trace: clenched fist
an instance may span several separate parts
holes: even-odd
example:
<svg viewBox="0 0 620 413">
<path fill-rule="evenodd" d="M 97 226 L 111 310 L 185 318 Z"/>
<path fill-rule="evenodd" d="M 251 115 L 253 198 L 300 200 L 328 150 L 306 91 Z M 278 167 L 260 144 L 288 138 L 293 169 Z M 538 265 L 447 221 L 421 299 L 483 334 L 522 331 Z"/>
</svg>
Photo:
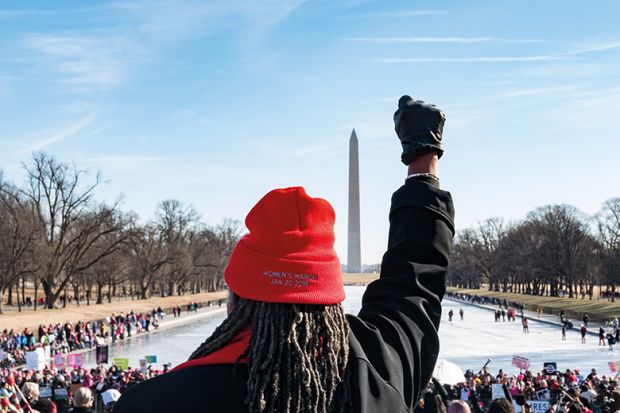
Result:
<svg viewBox="0 0 620 413">
<path fill-rule="evenodd" d="M 398 108 L 394 115 L 395 130 L 401 142 L 403 150 L 401 157 L 402 162 L 408 166 L 417 155 L 432 152 L 436 152 L 439 158 L 443 155 L 442 136 L 443 128 L 445 121 L 445 116 L 443 112 L 434 105 L 412 99 L 409 95 L 404 95 L 399 99 Z"/>
</svg>

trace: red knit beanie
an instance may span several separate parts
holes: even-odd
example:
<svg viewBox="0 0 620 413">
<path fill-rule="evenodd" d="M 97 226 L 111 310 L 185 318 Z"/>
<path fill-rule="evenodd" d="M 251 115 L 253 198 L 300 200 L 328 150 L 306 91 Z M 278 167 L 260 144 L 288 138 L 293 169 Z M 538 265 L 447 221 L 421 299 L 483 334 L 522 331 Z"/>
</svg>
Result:
<svg viewBox="0 0 620 413">
<path fill-rule="evenodd" d="M 257 301 L 271 302 L 328 305 L 342 302 L 345 298 L 340 263 L 333 246 L 335 237 L 333 229 L 335 214 L 330 204 L 324 199 L 309 197 L 302 186 L 272 190 L 262 198 L 249 213 L 245 222 L 249 232 L 236 245 L 225 272 L 225 280 L 231 290 L 240 297 Z"/>
</svg>

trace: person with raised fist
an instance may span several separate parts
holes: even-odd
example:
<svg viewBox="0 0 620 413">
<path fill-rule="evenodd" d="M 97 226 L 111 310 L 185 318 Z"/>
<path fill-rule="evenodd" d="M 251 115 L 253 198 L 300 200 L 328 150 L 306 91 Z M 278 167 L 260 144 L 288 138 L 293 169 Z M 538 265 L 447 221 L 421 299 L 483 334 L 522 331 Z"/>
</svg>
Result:
<svg viewBox="0 0 620 413">
<path fill-rule="evenodd" d="M 275 189 L 264 196 L 250 211 L 245 222 L 249 231 L 236 245 L 224 274 L 229 289 L 228 318 L 190 355 L 189 360 L 165 374 L 132 387 L 119 400 L 114 409 L 115 413 L 200 412 L 365 412 L 412 412 L 433 371 L 439 350 L 438 330 L 454 229 L 452 196 L 439 188 L 438 162 L 444 151 L 442 138 L 445 116 L 437 107 L 403 95 L 394 114 L 395 129 L 403 150 L 401 160 L 409 168 L 405 183 L 392 195 L 389 222 L 388 246 L 382 260 L 380 278 L 367 286 L 358 315 L 345 315 L 341 304 L 345 297 L 340 262 L 334 250 L 334 210 L 326 200 L 310 197 L 302 187 Z"/>
</svg>

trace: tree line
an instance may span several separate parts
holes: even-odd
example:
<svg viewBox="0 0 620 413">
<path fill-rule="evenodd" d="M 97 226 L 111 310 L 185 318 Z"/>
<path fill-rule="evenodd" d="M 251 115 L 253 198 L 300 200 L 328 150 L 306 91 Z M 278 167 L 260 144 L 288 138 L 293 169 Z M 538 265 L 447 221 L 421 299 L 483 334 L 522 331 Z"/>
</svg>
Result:
<svg viewBox="0 0 620 413">
<path fill-rule="evenodd" d="M 104 181 L 99 173 L 92 175 L 43 152 L 34 153 L 29 163 L 23 165 L 26 177 L 24 184 L 18 185 L 5 179 L 0 171 L 0 314 L 5 296 L 9 304 L 21 306 L 29 292 L 33 293 L 35 310 L 39 297 L 43 297 L 45 308 L 53 308 L 61 302 L 64 306 L 71 295 L 79 306 L 81 296 L 88 306 L 92 299 L 98 304 L 119 294 L 146 299 L 155 293 L 164 296 L 219 290 L 223 288 L 223 270 L 239 237 L 240 229 L 238 222 L 226 219 L 216 226 L 205 225 L 194 208 L 174 199 L 165 200 L 158 205 L 153 220 L 141 224 L 136 213 L 122 210 L 119 202 L 108 204 L 96 200 L 96 190 Z"/>
<path fill-rule="evenodd" d="M 574 207 L 566 204 L 544 206 L 528 213 L 525 219 L 510 224 L 501 218 L 491 218 L 457 233 L 449 278 L 449 284 L 463 288 L 480 288 L 481 284 L 488 284 L 489 290 L 537 295 L 592 298 L 596 291 L 613 301 L 616 296 L 616 289 L 620 281 L 620 198 L 613 198 L 606 201 L 594 216 L 587 216 Z"/>
</svg>

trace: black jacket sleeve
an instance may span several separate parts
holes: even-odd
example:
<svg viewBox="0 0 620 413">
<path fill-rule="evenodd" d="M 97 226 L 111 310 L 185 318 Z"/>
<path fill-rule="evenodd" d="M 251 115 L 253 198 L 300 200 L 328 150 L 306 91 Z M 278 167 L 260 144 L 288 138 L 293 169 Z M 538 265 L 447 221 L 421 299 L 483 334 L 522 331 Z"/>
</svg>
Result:
<svg viewBox="0 0 620 413">
<path fill-rule="evenodd" d="M 363 297 L 362 308 L 357 317 L 349 316 L 351 331 L 351 369 L 353 376 L 352 396 L 356 411 L 412 411 L 416 405 L 418 396 L 430 379 L 439 351 L 438 329 L 441 315 L 441 301 L 445 291 L 445 284 L 454 229 L 453 219 L 454 211 L 450 194 L 439 189 L 437 182 L 430 178 L 409 179 L 392 197 L 388 248 L 383 258 L 380 278 L 369 285 Z"/>
</svg>

